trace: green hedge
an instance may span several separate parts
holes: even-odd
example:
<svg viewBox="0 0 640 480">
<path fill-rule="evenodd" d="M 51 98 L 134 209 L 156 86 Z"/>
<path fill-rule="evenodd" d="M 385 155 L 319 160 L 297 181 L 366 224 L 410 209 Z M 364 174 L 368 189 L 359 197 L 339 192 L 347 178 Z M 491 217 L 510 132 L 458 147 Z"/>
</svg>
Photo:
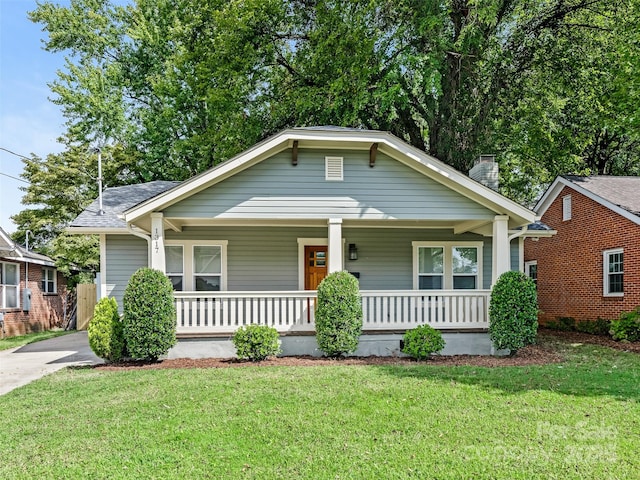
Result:
<svg viewBox="0 0 640 480">
<path fill-rule="evenodd" d="M 538 311 L 536 286 L 532 280 L 522 272 L 510 271 L 502 274 L 494 286 L 491 294 L 489 310 L 490 323 L 489 328 L 489 334 L 495 348 L 500 350 L 507 349 L 514 355 L 522 347 L 535 343 L 538 324 L 537 317 Z"/>
<path fill-rule="evenodd" d="M 428 325 L 422 325 L 405 332 L 403 339 L 403 345 L 402 352 L 418 360 L 428 359 L 432 354 L 440 352 L 445 346 L 445 342 L 440 332 Z"/>
<path fill-rule="evenodd" d="M 231 339 L 235 347 L 238 358 L 254 361 L 260 361 L 272 356 L 277 356 L 280 352 L 279 334 L 275 328 L 264 325 L 249 325 L 238 328 Z"/>
<path fill-rule="evenodd" d="M 176 342 L 176 314 L 173 296 L 173 289 L 170 280 L 160 271 L 144 267 L 136 271 L 129 281 L 124 293 L 123 304 L 124 315 L 123 319 L 125 339 L 129 355 L 133 358 L 138 359 L 157 360 L 161 355 L 165 355 Z"/>
<path fill-rule="evenodd" d="M 102 298 L 95 306 L 93 316 L 87 328 L 89 344 L 93 352 L 98 356 L 109 362 L 116 362 L 122 359 L 125 354 L 125 343 L 123 327 L 118 311 L 117 301 L 113 298 Z"/>
<path fill-rule="evenodd" d="M 345 271 L 330 273 L 320 284 L 317 291 L 318 297 L 315 315 L 316 333 L 316 338 L 320 349 L 328 356 L 338 356 L 354 352 L 357 348 L 362 330 L 362 307 L 358 281 L 354 276 Z"/>
</svg>

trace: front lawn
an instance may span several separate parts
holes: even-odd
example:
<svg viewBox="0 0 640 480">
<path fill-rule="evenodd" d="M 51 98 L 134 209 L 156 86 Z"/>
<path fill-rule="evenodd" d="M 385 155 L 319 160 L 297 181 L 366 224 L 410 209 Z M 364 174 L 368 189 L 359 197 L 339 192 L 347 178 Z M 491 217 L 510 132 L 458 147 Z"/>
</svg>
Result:
<svg viewBox="0 0 640 480">
<path fill-rule="evenodd" d="M 0 350 L 5 350 L 22 346 L 28 344 L 52 338 L 72 333 L 75 331 L 55 330 L 46 331 L 17 336 L 9 337 L 0 339 Z"/>
<path fill-rule="evenodd" d="M 0 397 L 2 446 L 0 450 L 0 478 L 198 478 L 315 479 L 430 478 L 579 479 L 636 478 L 640 467 L 640 356 L 590 345 L 560 345 L 568 359 L 565 363 L 524 367 L 447 367 L 428 365 L 394 366 L 259 367 L 210 369 L 101 371 L 89 368 L 67 369 Z"/>
</svg>

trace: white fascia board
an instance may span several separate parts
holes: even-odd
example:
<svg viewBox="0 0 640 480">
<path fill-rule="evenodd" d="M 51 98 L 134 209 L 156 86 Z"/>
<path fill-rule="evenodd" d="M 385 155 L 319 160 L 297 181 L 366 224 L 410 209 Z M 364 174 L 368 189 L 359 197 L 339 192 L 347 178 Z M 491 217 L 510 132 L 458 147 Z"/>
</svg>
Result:
<svg viewBox="0 0 640 480">
<path fill-rule="evenodd" d="M 394 137 L 395 141 L 390 144 L 391 150 L 383 148 L 383 152 L 413 168 L 453 190 L 500 214 L 507 214 L 511 217 L 516 217 L 522 219 L 521 225 L 535 222 L 539 218 L 534 212 L 507 198 L 495 191 L 473 180 L 447 164 Z M 417 165 L 424 167 L 429 170 L 416 169 Z M 398 156 L 395 152 L 399 152 L 403 156 Z M 402 157 L 409 159 L 408 163 Z"/>
<path fill-rule="evenodd" d="M 102 234 L 130 234 L 126 228 L 109 227 L 111 228 L 101 227 L 68 227 L 64 230 L 68 233 L 73 234 L 85 235 Z"/>
<path fill-rule="evenodd" d="M 556 199 L 565 186 L 570 188 L 613 211 L 636 224 L 640 226 L 640 217 L 603 198 L 579 185 L 574 183 L 569 180 L 562 177 L 557 177 L 556 179 L 538 202 L 535 207 L 536 212 L 541 216 L 545 213 L 550 206 Z"/>
</svg>

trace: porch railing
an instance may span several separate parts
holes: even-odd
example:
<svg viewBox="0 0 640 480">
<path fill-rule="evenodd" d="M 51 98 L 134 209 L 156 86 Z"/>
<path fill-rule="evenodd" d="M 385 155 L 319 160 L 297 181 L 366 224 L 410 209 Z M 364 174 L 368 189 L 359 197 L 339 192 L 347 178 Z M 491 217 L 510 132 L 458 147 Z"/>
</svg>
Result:
<svg viewBox="0 0 640 480">
<path fill-rule="evenodd" d="M 239 292 L 225 291 L 221 292 L 174 292 L 177 315 L 177 333 L 230 334 L 242 325 L 257 324 L 272 326 L 280 332 L 311 332 L 315 330 L 316 291 Z M 437 329 L 488 329 L 489 290 L 448 290 L 428 291 L 424 290 L 386 291 L 361 291 L 363 310 L 363 330 L 405 330 L 427 323 Z"/>
</svg>

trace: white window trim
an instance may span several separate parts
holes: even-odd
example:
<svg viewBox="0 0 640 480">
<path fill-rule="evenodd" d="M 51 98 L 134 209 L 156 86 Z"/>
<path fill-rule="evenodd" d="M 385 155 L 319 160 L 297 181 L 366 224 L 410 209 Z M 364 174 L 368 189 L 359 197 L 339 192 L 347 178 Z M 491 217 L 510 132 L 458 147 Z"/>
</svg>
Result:
<svg viewBox="0 0 640 480">
<path fill-rule="evenodd" d="M 524 272 L 527 277 L 531 278 L 530 273 L 531 266 L 536 266 L 537 268 L 537 260 L 531 260 L 533 261 L 528 261 L 524 263 Z M 537 281 L 537 276 L 536 278 L 536 283 Z"/>
<path fill-rule="evenodd" d="M 571 220 L 572 216 L 572 199 L 570 194 L 562 197 L 562 211 L 563 221 L 566 221 Z"/>
<path fill-rule="evenodd" d="M 419 290 L 419 273 L 418 262 L 419 256 L 418 251 L 420 247 L 439 247 L 443 248 L 444 257 L 443 290 L 453 290 L 453 276 L 452 249 L 456 247 L 476 247 L 478 250 L 478 271 L 476 277 L 477 290 L 482 290 L 483 282 L 483 242 L 471 242 L 467 241 L 455 242 L 447 241 L 443 242 L 431 241 L 412 241 L 413 253 L 413 290 Z"/>
<path fill-rule="evenodd" d="M 194 247 L 199 246 L 217 246 L 221 247 L 221 274 L 220 291 L 227 291 L 227 252 L 228 240 L 165 240 L 165 246 L 183 246 L 183 291 L 191 292 L 195 290 L 194 280 L 195 276 L 193 265 Z"/>
<path fill-rule="evenodd" d="M 601 253 L 603 253 L 603 297 L 624 297 L 624 279 L 623 281 L 623 292 L 609 292 L 609 256 L 613 254 L 622 253 L 624 254 L 624 248 L 616 248 L 614 249 L 605 250 Z M 623 260 L 623 271 L 622 273 L 624 278 L 624 257 Z"/>
<path fill-rule="evenodd" d="M 178 276 L 182 277 L 182 283 L 183 291 L 186 290 L 185 285 L 185 246 L 182 244 L 173 244 L 165 242 L 165 249 L 170 246 L 173 247 L 182 247 L 182 273 L 171 272 L 167 271 L 166 260 L 168 257 L 165 250 L 165 275 L 173 277 L 178 277 Z"/>
<path fill-rule="evenodd" d="M 46 289 L 42 289 L 43 294 L 47 295 L 52 295 L 57 294 L 57 271 L 55 268 L 43 267 L 42 272 L 42 282 L 49 283 L 45 281 L 46 272 L 50 272 L 53 276 L 53 291 L 49 293 Z"/>
<path fill-rule="evenodd" d="M 344 181 L 344 166 L 343 157 L 329 156 L 325 156 L 325 181 Z M 339 175 L 336 174 L 336 169 L 339 169 Z"/>
<path fill-rule="evenodd" d="M 4 284 L 0 284 L 4 287 L 10 287 L 16 289 L 16 307 L 6 307 L 6 288 L 2 288 L 0 294 L 0 309 L 5 310 L 12 310 L 21 308 L 21 283 L 20 272 L 21 274 L 20 264 L 15 263 L 11 262 L 0 262 L 0 269 L 4 269 L 6 265 L 16 265 L 17 271 L 17 285 Z M 6 271 L 2 273 L 2 278 L 6 278 Z"/>
</svg>

